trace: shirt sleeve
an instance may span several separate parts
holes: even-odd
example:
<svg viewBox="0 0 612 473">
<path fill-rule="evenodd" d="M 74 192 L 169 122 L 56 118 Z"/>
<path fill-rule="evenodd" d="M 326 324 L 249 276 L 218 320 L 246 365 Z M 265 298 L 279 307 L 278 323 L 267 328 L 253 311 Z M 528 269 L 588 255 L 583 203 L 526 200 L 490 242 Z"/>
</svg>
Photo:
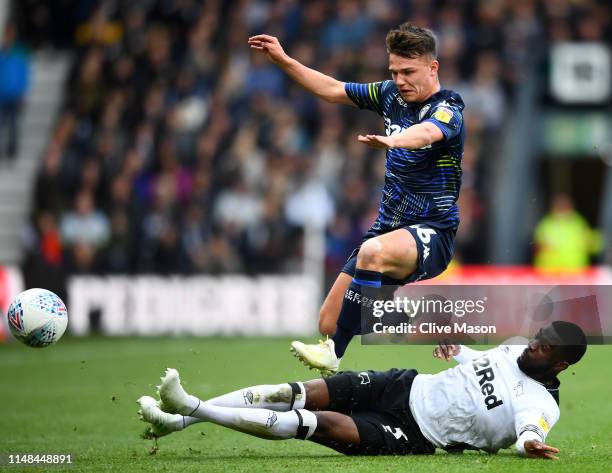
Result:
<svg viewBox="0 0 612 473">
<path fill-rule="evenodd" d="M 517 438 L 516 447 L 517 452 L 521 455 L 525 455 L 526 453 L 524 446 L 525 441 L 530 440 L 536 440 L 541 442 L 545 442 L 546 437 L 549 431 L 558 420 L 560 411 L 551 409 L 539 409 L 531 408 L 518 411 L 515 416 L 515 426 Z"/>
<path fill-rule="evenodd" d="M 458 355 L 454 356 L 454 359 L 460 364 L 466 364 L 482 355 L 484 352 L 472 349 L 466 346 L 461 345 L 461 349 Z"/>
<path fill-rule="evenodd" d="M 432 123 L 440 129 L 446 141 L 459 135 L 460 134 L 463 121 L 463 117 L 461 108 L 457 106 L 446 103 L 436 105 L 432 108 L 427 115 L 427 118 L 422 122 L 428 122 Z"/>
<path fill-rule="evenodd" d="M 345 90 L 348 97 L 361 109 L 366 109 L 371 110 L 381 115 L 383 114 L 382 107 L 382 99 L 385 82 L 365 83 L 349 83 L 345 83 Z"/>
</svg>

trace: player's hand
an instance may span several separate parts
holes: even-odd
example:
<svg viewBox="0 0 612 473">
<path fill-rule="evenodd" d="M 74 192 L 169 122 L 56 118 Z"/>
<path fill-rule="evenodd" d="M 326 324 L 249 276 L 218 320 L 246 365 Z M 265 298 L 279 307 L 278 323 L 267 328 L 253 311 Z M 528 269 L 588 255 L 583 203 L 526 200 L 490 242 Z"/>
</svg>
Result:
<svg viewBox="0 0 612 473">
<path fill-rule="evenodd" d="M 248 43 L 251 49 L 264 52 L 270 61 L 277 65 L 287 62 L 288 56 L 283 49 L 279 41 L 276 37 L 268 35 L 257 35 L 249 38 Z"/>
<path fill-rule="evenodd" d="M 358 141 L 367 145 L 373 148 L 380 149 L 388 149 L 393 148 L 394 144 L 394 140 L 391 136 L 375 135 L 358 135 Z"/>
<path fill-rule="evenodd" d="M 452 357 L 458 355 L 461 349 L 461 345 L 448 344 L 447 340 L 439 343 L 439 345 L 434 349 L 433 354 L 434 358 L 444 359 L 447 361 L 451 361 Z"/>
<path fill-rule="evenodd" d="M 559 453 L 559 449 L 545 444 L 542 442 L 535 440 L 528 440 L 524 442 L 524 446 L 527 456 L 538 458 L 549 459 L 554 460 L 558 460 L 558 457 L 553 454 Z"/>
</svg>

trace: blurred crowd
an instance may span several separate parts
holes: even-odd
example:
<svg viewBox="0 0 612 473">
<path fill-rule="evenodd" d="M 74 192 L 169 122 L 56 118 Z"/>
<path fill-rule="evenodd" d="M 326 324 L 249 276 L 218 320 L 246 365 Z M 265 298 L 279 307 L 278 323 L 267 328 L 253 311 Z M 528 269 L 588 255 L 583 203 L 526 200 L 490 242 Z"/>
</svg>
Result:
<svg viewBox="0 0 612 473">
<path fill-rule="evenodd" d="M 606 2 L 558 0 L 413 1 L 385 0 L 278 0 L 210 0 L 58 1 L 53 12 L 45 1 L 25 0 L 20 22 L 37 46 L 69 47 L 76 52 L 73 69 L 66 87 L 65 103 L 42 161 L 36 185 L 32 231 L 28 241 L 30 254 L 71 273 L 168 273 L 289 272 L 302 269 L 304 225 L 318 225 L 327 229 L 327 272 L 333 277 L 376 216 L 384 172 L 384 152 L 370 150 L 356 141 L 358 133 L 382 133 L 384 124 L 376 114 L 318 101 L 290 81 L 262 55 L 252 53 L 246 43 L 250 35 L 263 32 L 278 36 L 287 52 L 301 62 L 343 81 L 370 82 L 389 78 L 384 38 L 388 30 L 406 20 L 434 29 L 438 36 L 442 86 L 460 92 L 466 103 L 465 116 L 468 132 L 463 163 L 463 185 L 460 199 L 461 223 L 456 243 L 459 262 L 487 262 L 486 225 L 492 170 L 500 151 L 500 132 L 510 113 L 513 96 L 531 50 L 555 41 L 610 39 Z"/>
<path fill-rule="evenodd" d="M 18 153 L 18 123 L 23 102 L 29 88 L 30 74 L 29 56 L 26 49 L 16 41 L 16 26 L 10 23 L 4 30 L 0 44 L 0 164 L 0 168 L 13 165 Z"/>
</svg>

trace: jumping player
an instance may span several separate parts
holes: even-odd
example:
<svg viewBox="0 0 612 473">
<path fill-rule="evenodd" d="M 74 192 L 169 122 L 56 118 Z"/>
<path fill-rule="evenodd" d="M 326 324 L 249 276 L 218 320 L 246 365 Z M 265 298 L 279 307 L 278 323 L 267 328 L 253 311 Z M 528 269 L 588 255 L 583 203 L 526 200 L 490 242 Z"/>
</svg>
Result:
<svg viewBox="0 0 612 473">
<path fill-rule="evenodd" d="M 386 135 L 360 135 L 357 140 L 372 147 L 386 149 L 386 175 L 378 217 L 364 237 L 361 246 L 354 250 L 332 287 L 320 311 L 319 331 L 333 337 L 315 346 L 293 341 L 292 349 L 302 361 L 325 374 L 336 372 L 342 357 L 353 336 L 361 333 L 361 312 L 368 309 L 365 300 L 390 297 L 398 286 L 424 279 L 434 278 L 445 270 L 452 257 L 454 237 L 459 223 L 457 202 L 461 181 L 461 163 L 465 133 L 462 114 L 464 105 L 460 96 L 453 91 L 441 89 L 438 77 L 439 64 L 436 58 L 436 38 L 430 30 L 405 23 L 387 33 L 386 41 L 391 80 L 368 84 L 344 83 L 305 66 L 286 54 L 277 38 L 267 35 L 252 36 L 248 42 L 251 48 L 263 53 L 289 76 L 309 91 L 328 102 L 351 105 L 377 112 L 384 120 Z M 365 287 L 369 295 L 362 298 Z"/>
<path fill-rule="evenodd" d="M 431 454 L 438 448 L 456 452 L 472 449 L 494 453 L 513 444 L 520 455 L 552 459 L 559 450 L 544 443 L 547 435 L 559 418 L 559 383 L 556 375 L 581 359 L 586 350 L 586 337 L 576 324 L 557 321 L 539 331 L 527 345 L 505 345 L 483 352 L 457 345 L 441 345 L 434 350 L 434 356 L 448 360 L 453 356 L 459 365 L 434 375 L 418 374 L 416 370 L 395 369 L 385 372 L 345 372 L 313 381 L 249 387 L 205 401 L 186 393 L 182 387 L 176 370 L 168 369 L 158 390 L 161 402 L 146 395 L 139 399 L 141 419 L 151 424 L 147 434 L 152 437 L 160 437 L 200 422 L 210 422 L 265 439 L 295 439 L 310 440 L 348 455 Z"/>
</svg>

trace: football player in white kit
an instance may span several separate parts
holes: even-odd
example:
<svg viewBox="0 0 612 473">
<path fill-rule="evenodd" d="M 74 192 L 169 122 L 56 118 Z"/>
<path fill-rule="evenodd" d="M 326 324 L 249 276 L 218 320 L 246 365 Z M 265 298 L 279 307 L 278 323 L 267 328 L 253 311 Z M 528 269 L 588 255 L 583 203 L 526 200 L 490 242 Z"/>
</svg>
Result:
<svg viewBox="0 0 612 473">
<path fill-rule="evenodd" d="M 345 372 L 326 378 L 312 381 L 248 387 L 205 401 L 185 393 L 176 370 L 168 369 L 158 390 L 160 402 L 146 395 L 138 400 L 142 420 L 151 424 L 147 432 L 150 437 L 160 437 L 197 423 L 207 421 L 266 439 L 308 439 L 349 455 L 380 455 L 431 454 L 438 448 L 453 452 L 471 449 L 494 453 L 513 444 L 520 455 L 552 459 L 559 450 L 545 443 L 546 436 L 559 418 L 559 382 L 556 375 L 581 359 L 587 349 L 585 333 L 574 323 L 556 321 L 542 329 L 525 345 L 504 344 L 487 351 L 476 351 L 465 346 L 442 344 L 434 350 L 434 357 L 457 360 L 458 365 L 434 375 L 418 374 L 416 370 L 394 369 L 384 372 L 369 371 Z"/>
</svg>

